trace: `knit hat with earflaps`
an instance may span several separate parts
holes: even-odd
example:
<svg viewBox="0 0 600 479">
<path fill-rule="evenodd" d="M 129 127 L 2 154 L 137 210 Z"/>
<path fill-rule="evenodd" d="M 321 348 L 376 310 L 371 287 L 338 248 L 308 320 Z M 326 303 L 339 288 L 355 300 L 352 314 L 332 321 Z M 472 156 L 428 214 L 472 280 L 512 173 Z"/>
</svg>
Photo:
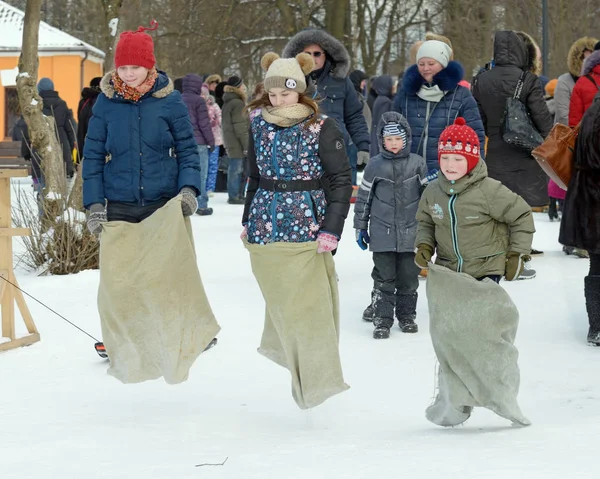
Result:
<svg viewBox="0 0 600 479">
<path fill-rule="evenodd" d="M 454 124 L 445 128 L 439 137 L 438 150 L 438 162 L 443 154 L 450 153 L 463 155 L 467 160 L 467 173 L 473 170 L 479 161 L 480 157 L 480 146 L 479 139 L 475 131 L 470 127 L 466 125 L 466 120 L 461 117 L 457 117 Z"/>
<path fill-rule="evenodd" d="M 156 62 L 152 37 L 144 31 L 152 31 L 158 29 L 158 24 L 156 20 L 152 20 L 149 28 L 140 26 L 136 31 L 126 31 L 121 34 L 116 47 L 114 63 L 116 68 L 127 65 L 141 66 L 149 70 L 155 66 Z"/>
<path fill-rule="evenodd" d="M 279 88 L 291 90 L 300 94 L 305 92 L 307 87 L 306 77 L 312 70 L 314 66 L 314 62 L 311 55 L 305 53 L 301 53 L 292 58 L 281 59 L 275 52 L 269 52 L 262 57 L 261 64 L 262 68 L 267 72 L 264 81 L 264 87 L 267 92 L 274 88 Z"/>
</svg>

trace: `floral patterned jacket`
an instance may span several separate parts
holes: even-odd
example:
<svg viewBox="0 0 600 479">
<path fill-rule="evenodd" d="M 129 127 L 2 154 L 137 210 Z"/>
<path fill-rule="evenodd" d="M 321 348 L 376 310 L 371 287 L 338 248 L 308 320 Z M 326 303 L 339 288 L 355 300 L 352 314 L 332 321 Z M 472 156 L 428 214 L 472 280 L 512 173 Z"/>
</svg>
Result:
<svg viewBox="0 0 600 479">
<path fill-rule="evenodd" d="M 248 227 L 248 243 L 265 244 L 272 242 L 302 242 L 315 241 L 319 231 L 326 231 L 340 237 L 348 213 L 352 189 L 350 164 L 345 150 L 343 135 L 334 120 L 321 116 L 316 124 L 308 125 L 309 118 L 294 126 L 285 128 L 267 122 L 260 114 L 255 114 L 251 122 L 248 155 L 249 183 L 242 223 Z M 266 190 L 259 187 L 260 177 L 268 179 L 289 181 L 321 179 L 324 187 L 316 190 L 281 192 Z"/>
</svg>

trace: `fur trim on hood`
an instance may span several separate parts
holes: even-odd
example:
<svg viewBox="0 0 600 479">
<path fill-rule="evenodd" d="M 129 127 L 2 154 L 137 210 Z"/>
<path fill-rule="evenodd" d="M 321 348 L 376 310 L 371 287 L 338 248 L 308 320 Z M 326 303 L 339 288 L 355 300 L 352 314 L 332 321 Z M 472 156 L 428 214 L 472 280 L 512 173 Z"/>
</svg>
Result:
<svg viewBox="0 0 600 479">
<path fill-rule="evenodd" d="M 224 98 L 227 93 L 232 94 L 238 96 L 245 104 L 247 98 L 245 93 L 242 92 L 240 88 L 235 87 L 228 85 L 224 87 L 224 96 Z M 226 102 L 225 97 L 224 99 Z"/>
<path fill-rule="evenodd" d="M 585 50 L 593 51 L 594 47 L 598 40 L 591 37 L 582 37 L 575 41 L 570 48 L 567 58 L 567 65 L 570 73 L 575 77 L 579 77 L 581 73 L 584 61 L 583 54 Z"/>
<path fill-rule="evenodd" d="M 587 75 L 592 72 L 596 66 L 600 65 L 600 50 L 596 50 L 584 61 L 581 72 L 581 76 Z"/>
<path fill-rule="evenodd" d="M 154 88 L 157 88 L 158 85 L 162 85 L 159 89 L 153 91 L 152 96 L 156 98 L 163 98 L 174 92 L 174 85 L 172 80 L 163 72 L 159 70 L 157 81 Z M 112 76 L 114 70 L 105 74 L 101 81 L 100 86 L 101 91 L 105 94 L 107 98 L 112 99 L 115 97 L 115 91 L 112 82 Z M 161 84 L 166 83 L 165 85 Z"/>
<path fill-rule="evenodd" d="M 350 66 L 350 58 L 347 50 L 341 42 L 324 30 L 313 28 L 308 28 L 299 32 L 289 40 L 282 53 L 282 58 L 292 58 L 303 51 L 306 46 L 313 44 L 318 44 L 327 54 L 332 63 L 332 68 L 331 73 L 333 77 L 341 79 L 347 77 Z"/>
<path fill-rule="evenodd" d="M 526 69 L 530 72 L 536 75 L 541 75 L 542 71 L 542 66 L 540 49 L 534 39 L 530 35 L 526 33 L 521 31 L 516 31 L 517 35 L 519 36 L 526 46 L 528 55 Z"/>
<path fill-rule="evenodd" d="M 456 61 L 450 61 L 447 67 L 443 69 L 433 77 L 433 84 L 437 85 L 442 91 L 450 91 L 455 89 L 463 78 L 464 74 L 464 70 L 460 63 Z M 405 73 L 402 82 L 402 86 L 406 93 L 411 94 L 416 94 L 424 83 L 426 82 L 419 72 L 417 65 L 412 65 Z"/>
</svg>

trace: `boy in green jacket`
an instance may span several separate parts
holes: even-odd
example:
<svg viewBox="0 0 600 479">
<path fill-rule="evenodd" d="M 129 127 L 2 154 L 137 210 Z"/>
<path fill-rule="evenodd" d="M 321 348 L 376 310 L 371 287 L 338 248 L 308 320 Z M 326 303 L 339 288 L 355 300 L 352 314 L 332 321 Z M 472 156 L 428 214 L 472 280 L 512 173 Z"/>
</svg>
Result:
<svg viewBox="0 0 600 479">
<path fill-rule="evenodd" d="M 497 181 L 488 177 L 485 163 L 479 159 L 480 145 L 476 132 L 466 125 L 464 119 L 459 117 L 454 124 L 446 128 L 440 136 L 438 151 L 441 175 L 426 188 L 421 198 L 416 217 L 419 222 L 415 245 L 417 245 L 415 261 L 419 267 L 426 269 L 433 256 L 437 252 L 435 263 L 455 271 L 466 273 L 477 279 L 489 278 L 498 283 L 503 275 L 509 282 L 517 279 L 524 268 L 525 262 L 530 260 L 529 254 L 535 229 L 531 209 L 523 199 Z"/>
</svg>

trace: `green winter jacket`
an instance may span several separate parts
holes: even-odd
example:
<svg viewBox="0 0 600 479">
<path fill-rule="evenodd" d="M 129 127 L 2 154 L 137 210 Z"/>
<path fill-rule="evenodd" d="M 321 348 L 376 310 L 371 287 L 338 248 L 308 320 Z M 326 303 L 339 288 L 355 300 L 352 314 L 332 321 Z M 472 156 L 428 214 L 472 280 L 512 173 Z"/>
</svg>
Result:
<svg viewBox="0 0 600 479">
<path fill-rule="evenodd" d="M 535 231 L 531 209 L 524 200 L 497 181 L 487 177 L 487 166 L 481 161 L 469 174 L 457 181 L 449 181 L 442 174 L 426 188 L 420 201 L 416 217 L 419 222 L 415 245 L 426 244 L 436 248 L 437 256 L 435 263 L 458 272 L 463 272 L 477 278 L 489 275 L 504 275 L 507 251 L 530 255 L 533 235 Z"/>
<path fill-rule="evenodd" d="M 227 86 L 224 89 L 222 115 L 222 122 L 223 140 L 226 151 L 229 158 L 239 159 L 245 157 L 248 149 L 249 131 L 249 120 L 248 115 L 244 113 L 245 103 L 245 94 L 238 88 Z"/>
</svg>

